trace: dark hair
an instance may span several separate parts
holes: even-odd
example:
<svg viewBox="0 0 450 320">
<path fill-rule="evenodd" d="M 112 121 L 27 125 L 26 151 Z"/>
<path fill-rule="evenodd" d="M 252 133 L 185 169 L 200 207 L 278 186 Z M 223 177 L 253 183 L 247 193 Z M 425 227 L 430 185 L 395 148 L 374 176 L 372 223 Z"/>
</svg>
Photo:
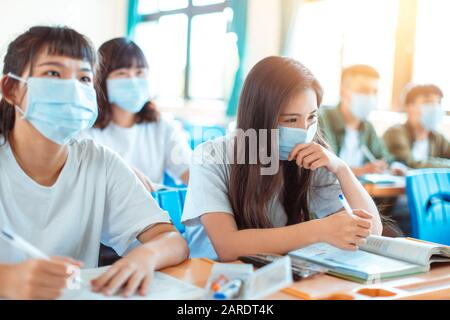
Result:
<svg viewBox="0 0 450 320">
<path fill-rule="evenodd" d="M 405 105 L 408 105 L 415 102 L 416 98 L 420 96 L 436 95 L 439 96 L 442 100 L 443 96 L 443 93 L 441 89 L 437 86 L 432 84 L 422 84 L 420 85 L 413 85 L 409 87 L 406 88 L 404 95 L 404 101 Z"/>
<path fill-rule="evenodd" d="M 104 43 L 100 48 L 98 52 L 101 59 L 98 78 L 99 82 L 99 89 L 97 93 L 97 97 L 99 109 L 99 115 L 94 126 L 102 129 L 107 127 L 111 120 L 112 116 L 112 110 L 111 105 L 108 100 L 108 95 L 106 82 L 110 73 L 118 69 L 125 68 L 130 68 L 134 66 L 141 68 L 148 68 L 148 64 L 144 54 L 136 43 L 126 38 L 115 38 Z M 153 102 L 148 101 L 141 110 L 135 116 L 136 123 L 159 121 L 159 114 Z"/>
<path fill-rule="evenodd" d="M 91 65 L 93 70 L 95 70 L 97 57 L 95 50 L 89 39 L 71 28 L 59 26 L 58 27 L 40 26 L 35 26 L 19 36 L 9 44 L 4 60 L 3 73 L 5 75 L 11 73 L 21 76 L 29 65 L 30 75 L 33 68 L 34 60 L 41 50 L 46 49 L 48 54 L 63 56 L 88 61 Z M 5 97 L 17 84 L 17 80 L 8 77 L 1 83 L 3 96 L 0 102 L 0 135 L 2 135 L 6 144 L 10 134 L 14 127 L 15 119 L 15 110 L 14 106 L 6 101 Z"/>
<path fill-rule="evenodd" d="M 342 70 L 341 75 L 341 81 L 344 79 L 349 77 L 361 75 L 373 78 L 379 79 L 381 77 L 380 76 L 376 69 L 368 65 L 360 64 L 355 64 L 357 65 L 352 65 L 347 67 Z"/>
<path fill-rule="evenodd" d="M 261 175 L 260 170 L 262 166 L 258 160 L 258 164 L 237 164 L 237 161 L 232 161 L 229 185 L 229 197 L 233 210 L 237 225 L 239 229 L 252 228 L 268 228 L 272 227 L 267 215 L 268 203 L 280 189 L 280 199 L 288 217 L 288 224 L 294 224 L 309 220 L 308 196 L 311 179 L 311 171 L 306 169 L 300 169 L 295 162 L 281 161 L 281 170 L 275 175 Z M 316 94 L 318 107 L 322 99 L 322 89 L 319 83 L 310 71 L 300 63 L 290 58 L 272 56 L 265 58 L 256 64 L 246 78 L 240 98 L 237 119 L 237 128 L 242 130 L 255 129 L 268 129 L 267 150 L 270 150 L 270 129 L 277 129 L 278 119 L 282 108 L 294 95 L 311 88 Z M 326 146 L 318 131 L 313 141 Z M 235 160 L 237 151 L 235 146 Z M 248 154 L 248 146 L 245 153 Z"/>
</svg>

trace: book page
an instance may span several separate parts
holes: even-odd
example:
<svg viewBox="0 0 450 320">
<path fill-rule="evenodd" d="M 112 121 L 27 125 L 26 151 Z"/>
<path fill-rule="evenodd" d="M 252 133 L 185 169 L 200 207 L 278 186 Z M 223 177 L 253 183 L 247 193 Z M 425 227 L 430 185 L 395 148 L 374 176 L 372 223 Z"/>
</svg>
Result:
<svg viewBox="0 0 450 320">
<path fill-rule="evenodd" d="M 65 300 L 119 300 L 123 299 L 136 300 L 188 300 L 201 299 L 205 293 L 203 289 L 177 279 L 161 272 L 155 272 L 147 295 L 145 296 L 136 295 L 126 298 L 120 295 L 106 296 L 100 293 L 95 293 L 90 290 L 90 281 L 100 275 L 107 270 L 108 267 L 101 267 L 103 268 L 87 269 L 82 269 L 81 272 L 82 286 L 78 289 L 66 289 L 60 299 Z"/>
<path fill-rule="evenodd" d="M 360 274 L 351 273 L 361 278 L 375 275 L 392 274 L 401 274 L 408 270 L 415 269 L 418 265 L 399 260 L 394 259 L 360 250 L 355 251 L 343 250 L 326 243 L 318 243 L 290 252 L 289 255 L 321 264 L 326 266 L 334 270 L 348 270 L 357 272 Z"/>
<path fill-rule="evenodd" d="M 410 240 L 403 238 L 392 238 L 372 235 L 367 238 L 367 244 L 360 246 L 362 250 L 401 260 L 424 266 L 429 266 L 431 255 L 439 252 L 439 246 L 434 244 L 423 242 Z"/>
</svg>

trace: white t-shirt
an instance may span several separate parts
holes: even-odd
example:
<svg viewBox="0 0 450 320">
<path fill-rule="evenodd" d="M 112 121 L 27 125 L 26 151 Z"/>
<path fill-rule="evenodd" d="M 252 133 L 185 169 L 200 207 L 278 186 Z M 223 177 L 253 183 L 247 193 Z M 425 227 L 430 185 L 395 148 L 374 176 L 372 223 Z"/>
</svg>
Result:
<svg viewBox="0 0 450 320">
<path fill-rule="evenodd" d="M 131 167 L 137 169 L 147 176 L 153 182 L 159 184 L 163 184 L 164 171 L 168 171 L 174 178 L 179 179 L 189 168 L 189 162 L 192 152 L 187 142 L 181 131 L 173 126 L 167 121 L 162 119 L 157 122 L 145 123 L 137 124 L 129 128 L 125 128 L 118 126 L 111 122 L 105 129 L 92 128 L 83 133 L 84 136 L 90 137 L 100 144 L 105 145 L 117 152 Z"/>
<path fill-rule="evenodd" d="M 107 148 L 96 144 L 91 139 L 72 141 L 68 147 L 68 158 L 55 184 L 50 187 L 39 185 L 26 174 L 17 163 L 8 143 L 0 146 L 0 226 L 8 228 L 50 256 L 67 256 L 84 262 L 84 267 L 96 267 L 98 262 L 100 242 L 112 247 L 121 255 L 136 239 L 137 235 L 152 225 L 158 223 L 171 223 L 168 214 L 161 210 L 136 176 L 119 156 Z M 0 238 L 0 263 L 15 263 L 30 258 Z"/>
<path fill-rule="evenodd" d="M 220 212 L 234 214 L 228 196 L 228 189 L 231 170 L 230 159 L 234 159 L 232 155 L 233 147 L 228 136 L 203 143 L 195 149 L 190 169 L 190 181 L 185 203 L 182 219 L 186 227 L 185 237 L 189 245 L 191 258 L 206 257 L 212 259 L 217 259 L 217 255 L 200 220 L 201 215 L 213 212 Z M 342 192 L 336 176 L 325 169 L 321 168 L 313 172 L 311 188 L 309 195 L 309 209 L 314 217 L 321 218 L 341 210 L 342 206 L 337 196 Z M 268 205 L 268 216 L 271 223 L 274 227 L 287 226 L 287 216 L 283 206 L 276 195 Z"/>
<path fill-rule="evenodd" d="M 412 148 L 412 152 L 413 160 L 418 162 L 427 160 L 429 156 L 429 140 L 427 139 L 422 139 L 424 140 L 420 140 L 414 141 Z"/>
<path fill-rule="evenodd" d="M 364 155 L 360 148 L 359 135 L 359 131 L 348 127 L 345 130 L 344 140 L 340 152 L 339 157 L 350 167 L 361 167 L 364 163 Z"/>
</svg>

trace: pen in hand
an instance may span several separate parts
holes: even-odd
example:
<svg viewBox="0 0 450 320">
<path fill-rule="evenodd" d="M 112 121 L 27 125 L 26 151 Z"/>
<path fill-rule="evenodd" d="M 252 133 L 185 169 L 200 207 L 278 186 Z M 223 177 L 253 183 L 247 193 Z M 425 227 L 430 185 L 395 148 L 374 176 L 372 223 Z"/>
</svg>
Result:
<svg viewBox="0 0 450 320">
<path fill-rule="evenodd" d="M 37 259 L 47 260 L 51 260 L 50 257 L 16 234 L 10 230 L 2 229 L 0 232 L 0 236 L 10 244 L 23 252 L 27 254 L 31 257 Z M 79 288 L 81 285 L 85 285 L 81 279 L 78 266 L 72 265 L 72 264 L 67 267 L 67 273 L 71 275 L 68 280 L 67 285 L 69 289 Z"/>
</svg>

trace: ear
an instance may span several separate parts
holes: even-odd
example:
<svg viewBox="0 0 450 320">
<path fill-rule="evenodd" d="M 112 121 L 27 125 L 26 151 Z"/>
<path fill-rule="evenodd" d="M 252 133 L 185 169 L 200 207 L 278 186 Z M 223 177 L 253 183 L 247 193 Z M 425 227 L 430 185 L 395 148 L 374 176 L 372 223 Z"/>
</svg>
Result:
<svg viewBox="0 0 450 320">
<path fill-rule="evenodd" d="M 414 103 L 409 103 L 405 105 L 405 109 L 408 115 L 408 117 L 416 117 L 420 116 L 421 112 L 419 108 L 416 108 Z"/>
<path fill-rule="evenodd" d="M 341 85 L 340 90 L 341 104 L 346 105 L 350 104 L 351 97 L 351 93 L 348 88 L 344 85 Z"/>
<path fill-rule="evenodd" d="M 349 93 L 350 79 L 347 77 L 343 77 L 342 79 L 341 77 L 340 88 L 340 93 L 341 97 L 345 97 L 346 99 L 349 95 Z"/>
<path fill-rule="evenodd" d="M 14 93 L 15 84 L 13 79 L 12 79 L 5 75 L 3 75 L 0 79 L 0 92 L 2 96 L 8 103 L 12 105 L 16 105 L 17 98 Z"/>
<path fill-rule="evenodd" d="M 0 93 L 1 93 L 3 98 L 10 104 L 14 104 L 9 93 L 11 88 L 11 84 L 10 86 L 8 83 L 9 78 L 5 75 L 3 75 L 0 79 Z"/>
</svg>

